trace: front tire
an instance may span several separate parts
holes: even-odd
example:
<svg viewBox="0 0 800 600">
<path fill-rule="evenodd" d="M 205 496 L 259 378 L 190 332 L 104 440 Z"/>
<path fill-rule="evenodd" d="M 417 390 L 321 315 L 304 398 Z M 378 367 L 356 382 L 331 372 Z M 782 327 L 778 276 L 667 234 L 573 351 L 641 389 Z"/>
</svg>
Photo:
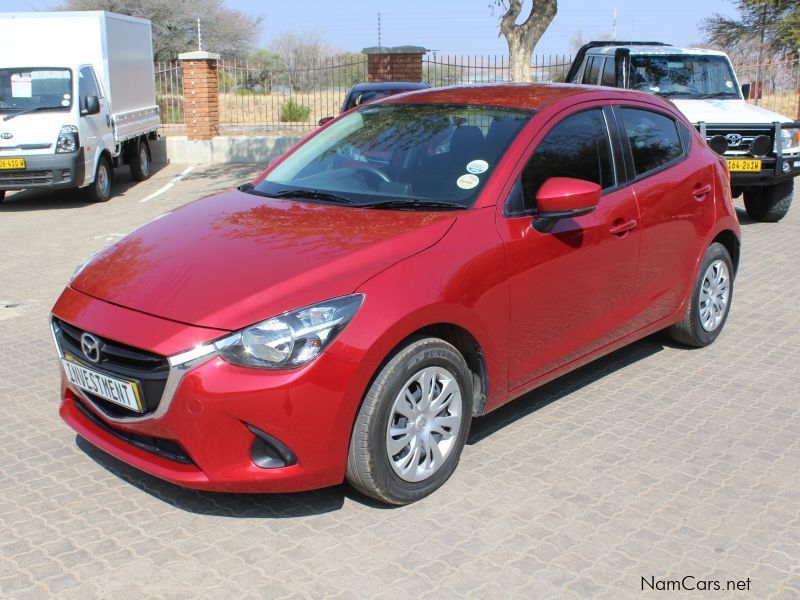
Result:
<svg viewBox="0 0 800 600">
<path fill-rule="evenodd" d="M 98 162 L 93 183 L 87 188 L 85 194 L 87 199 L 91 202 L 107 202 L 111 197 L 111 189 L 113 181 L 113 170 L 110 161 L 107 156 L 103 155 Z"/>
<path fill-rule="evenodd" d="M 712 343 L 722 331 L 728 316 L 733 295 L 733 265 L 728 250 L 721 243 L 713 243 L 707 250 L 701 263 L 684 318 L 668 330 L 672 338 L 685 345 L 696 347 L 703 347 Z"/>
<path fill-rule="evenodd" d="M 752 188 L 744 192 L 744 203 L 748 216 L 755 221 L 764 222 L 779 222 L 788 212 L 793 198 L 793 180 L 788 180 L 771 186 Z"/>
<path fill-rule="evenodd" d="M 142 137 L 136 142 L 136 146 L 130 158 L 130 172 L 133 179 L 137 181 L 143 181 L 149 179 L 151 172 L 151 155 L 148 143 Z"/>
<path fill-rule="evenodd" d="M 396 352 L 380 371 L 367 392 L 355 422 L 350 443 L 346 476 L 349 483 L 364 494 L 387 504 L 400 505 L 411 503 L 431 494 L 445 483 L 456 468 L 468 434 L 472 413 L 472 377 L 463 357 L 454 346 L 438 338 L 422 338 L 411 342 Z"/>
</svg>

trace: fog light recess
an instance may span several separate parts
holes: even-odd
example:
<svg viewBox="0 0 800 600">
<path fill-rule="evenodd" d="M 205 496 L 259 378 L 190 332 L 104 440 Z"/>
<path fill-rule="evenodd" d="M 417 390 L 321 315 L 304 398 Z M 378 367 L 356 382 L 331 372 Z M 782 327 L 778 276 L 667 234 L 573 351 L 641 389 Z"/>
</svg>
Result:
<svg viewBox="0 0 800 600">
<path fill-rule="evenodd" d="M 254 464 L 262 468 L 269 469 L 279 468 L 291 466 L 297 463 L 297 459 L 294 453 L 284 444 L 279 440 L 263 431 L 249 424 L 245 423 L 246 427 L 254 434 L 255 438 L 251 446 L 251 458 Z"/>
</svg>

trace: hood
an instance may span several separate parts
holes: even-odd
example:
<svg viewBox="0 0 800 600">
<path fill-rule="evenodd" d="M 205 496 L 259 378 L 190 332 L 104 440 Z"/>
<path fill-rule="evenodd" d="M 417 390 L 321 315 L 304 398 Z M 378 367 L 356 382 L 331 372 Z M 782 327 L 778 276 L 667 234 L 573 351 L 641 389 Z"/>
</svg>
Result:
<svg viewBox="0 0 800 600">
<path fill-rule="evenodd" d="M 792 121 L 792 119 L 774 112 L 741 100 L 727 99 L 689 99 L 673 98 L 672 101 L 683 114 L 693 123 L 704 121 L 709 124 L 719 123 L 732 124 L 770 124 L 776 121 Z"/>
<path fill-rule="evenodd" d="M 62 126 L 73 123 L 74 119 L 71 113 L 60 111 L 54 112 L 42 112 L 16 116 L 6 122 L 3 118 L 14 113 L 0 113 L 0 136 L 7 133 L 12 136 L 8 139 L 0 138 L 0 158 L 7 155 L 22 156 L 31 154 L 54 153 L 57 139 Z M 19 145 L 49 145 L 49 147 L 29 150 L 20 150 Z"/>
<path fill-rule="evenodd" d="M 452 213 L 374 210 L 266 198 L 235 191 L 197 201 L 149 222 L 94 257 L 70 283 L 70 287 L 100 299 L 149 314 L 189 324 L 220 329 L 235 330 L 289 310 L 354 292 L 363 282 L 389 266 L 440 241 L 455 220 Z"/>
</svg>

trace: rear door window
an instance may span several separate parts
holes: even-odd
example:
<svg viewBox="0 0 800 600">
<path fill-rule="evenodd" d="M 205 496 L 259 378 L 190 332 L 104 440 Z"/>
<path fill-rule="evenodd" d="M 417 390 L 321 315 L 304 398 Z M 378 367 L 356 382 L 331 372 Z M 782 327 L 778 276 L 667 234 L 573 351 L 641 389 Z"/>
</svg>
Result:
<svg viewBox="0 0 800 600">
<path fill-rule="evenodd" d="M 616 70 L 615 59 L 612 57 L 606 57 L 605 62 L 602 74 L 601 85 L 608 86 L 616 86 Z"/>
<path fill-rule="evenodd" d="M 602 62 L 602 57 L 590 56 L 587 61 L 584 73 L 583 82 L 585 84 L 595 85 L 598 81 L 600 66 Z"/>
<path fill-rule="evenodd" d="M 625 130 L 631 149 L 636 175 L 639 176 L 659 168 L 684 155 L 683 149 L 675 120 L 662 114 L 642 109 L 622 108 L 621 112 Z"/>
</svg>

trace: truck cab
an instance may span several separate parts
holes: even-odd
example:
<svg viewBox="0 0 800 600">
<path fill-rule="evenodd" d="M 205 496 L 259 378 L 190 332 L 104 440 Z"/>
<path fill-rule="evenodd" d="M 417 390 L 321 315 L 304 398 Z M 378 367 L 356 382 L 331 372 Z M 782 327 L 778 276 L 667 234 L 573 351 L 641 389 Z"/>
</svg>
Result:
<svg viewBox="0 0 800 600">
<path fill-rule="evenodd" d="M 787 214 L 792 200 L 794 178 L 800 175 L 800 123 L 785 116 L 747 102 L 750 84 L 740 85 L 727 55 L 720 51 L 692 48 L 679 48 L 661 42 L 625 41 L 595 41 L 585 45 L 579 50 L 567 76 L 567 82 L 636 89 L 668 98 L 691 121 L 714 151 L 725 157 L 730 172 L 733 196 L 743 194 L 745 207 L 749 216 L 756 221 L 777 221 Z"/>
<path fill-rule="evenodd" d="M 0 202 L 8 190 L 36 188 L 83 188 L 86 197 L 94 202 L 111 199 L 114 167 L 128 164 L 135 180 L 145 180 L 151 175 L 151 157 L 150 142 L 156 139 L 160 122 L 159 111 L 155 102 L 150 21 L 104 12 L 10 13 L 0 15 L 0 47 L 10 46 L 14 52 L 0 52 Z M 61 51 L 55 51 L 55 44 L 43 44 L 41 40 L 56 39 L 64 28 L 70 30 L 75 41 Z"/>
</svg>

